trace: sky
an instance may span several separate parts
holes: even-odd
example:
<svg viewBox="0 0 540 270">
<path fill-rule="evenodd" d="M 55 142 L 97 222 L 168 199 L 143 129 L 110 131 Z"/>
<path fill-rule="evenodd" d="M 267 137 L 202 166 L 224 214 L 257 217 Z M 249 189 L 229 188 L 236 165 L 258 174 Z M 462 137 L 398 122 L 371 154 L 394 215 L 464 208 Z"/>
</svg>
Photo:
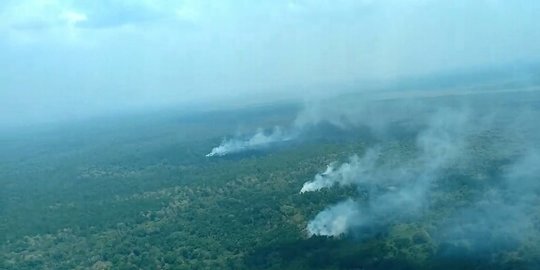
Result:
<svg viewBox="0 0 540 270">
<path fill-rule="evenodd" d="M 332 83 L 368 80 L 382 80 L 463 69 L 540 61 L 540 0 L 463 0 L 447 1 L 425 0 L 262 0 L 258 1 L 206 0 L 167 1 L 163 0 L 105 0 L 83 1 L 55 0 L 2 0 L 0 6 L 0 126 L 14 126 L 70 120 L 129 110 L 212 102 L 241 101 L 254 98 L 278 99 L 288 96 L 309 95 L 310 86 Z"/>
</svg>

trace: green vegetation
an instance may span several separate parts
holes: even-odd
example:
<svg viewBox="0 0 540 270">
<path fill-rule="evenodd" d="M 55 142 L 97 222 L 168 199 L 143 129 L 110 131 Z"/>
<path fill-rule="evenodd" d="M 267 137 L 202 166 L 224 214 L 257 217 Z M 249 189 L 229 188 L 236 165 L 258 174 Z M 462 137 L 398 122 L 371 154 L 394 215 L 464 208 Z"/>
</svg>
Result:
<svg viewBox="0 0 540 270">
<path fill-rule="evenodd" d="M 4 135 L 0 144 L 5 148 L 0 157 L 0 269 L 416 269 L 421 268 L 482 269 L 527 267 L 539 252 L 538 244 L 532 241 L 511 249 L 495 249 L 485 256 L 470 254 L 456 258 L 445 256 L 455 250 L 464 251 L 468 243 L 443 243 L 437 240 L 435 229 L 443 218 L 459 210 L 475 193 L 485 188 L 484 179 L 504 165 L 504 161 L 492 155 L 484 137 L 470 150 L 478 155 L 484 154 L 480 161 L 460 171 L 448 173 L 448 185 L 432 194 L 432 204 L 428 214 L 420 220 L 395 222 L 368 234 L 337 238 L 319 237 L 308 238 L 305 229 L 308 221 L 328 205 L 358 194 L 355 188 L 333 188 L 314 193 L 299 194 L 300 187 L 330 162 L 347 159 L 351 154 L 362 153 L 373 138 L 357 130 L 350 131 L 353 135 L 333 134 L 340 139 L 332 140 L 332 132 L 327 130 L 324 137 L 314 136 L 307 140 L 271 150 L 257 151 L 211 159 L 203 157 L 212 147 L 220 143 L 223 135 L 233 133 L 238 126 L 255 127 L 291 123 L 294 108 L 251 109 L 250 117 L 239 118 L 239 113 L 210 113 L 182 118 L 156 116 L 152 118 L 94 123 L 60 131 L 41 131 L 40 135 Z M 403 138 L 386 141 L 388 156 L 393 152 L 414 153 L 414 140 Z M 482 134 L 489 139 L 495 138 L 495 134 Z"/>
</svg>

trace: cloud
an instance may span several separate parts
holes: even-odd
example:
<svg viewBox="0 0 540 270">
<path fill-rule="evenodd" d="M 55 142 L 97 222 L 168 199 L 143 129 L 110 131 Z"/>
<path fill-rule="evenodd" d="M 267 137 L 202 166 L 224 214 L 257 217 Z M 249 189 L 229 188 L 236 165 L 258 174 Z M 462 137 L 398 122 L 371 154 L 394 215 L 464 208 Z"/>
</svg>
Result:
<svg viewBox="0 0 540 270">
<path fill-rule="evenodd" d="M 290 98 L 301 99 L 310 97 L 316 92 L 336 93 L 344 91 L 341 83 L 356 82 L 354 91 L 365 91 L 364 81 L 383 80 L 454 70 L 510 64 L 522 61 L 540 61 L 539 51 L 540 35 L 535 23 L 539 2 L 530 0 L 520 2 L 466 1 L 462 0 L 449 2 L 412 0 L 402 1 L 325 1 L 168 1 L 128 0 L 96 1 L 48 0 L 13 0 L 0 2 L 0 59 L 4 62 L 14 63 L 3 69 L 3 92 L 0 101 L 2 123 L 53 121 L 71 114 L 91 116 L 105 111 L 130 110 L 134 107 L 160 107 L 166 104 L 200 104 L 204 101 L 221 102 L 226 96 L 238 103 L 248 102 L 247 96 L 270 102 Z M 337 85 L 316 90 L 317 85 Z M 29 103 L 27 96 L 35 97 Z M 85 106 L 72 106 L 83 102 Z"/>
<path fill-rule="evenodd" d="M 95 30 L 121 27 L 126 25 L 137 26 L 145 25 L 145 23 L 158 21 L 164 19 L 173 17 L 172 11 L 167 10 L 167 5 L 157 2 L 156 4 L 152 4 L 146 1 L 108 1 L 104 2 L 96 1 L 79 4 L 79 6 L 88 12 L 92 19 L 80 25 L 80 27 L 89 28 L 95 28 Z"/>
<path fill-rule="evenodd" d="M 73 27 L 78 24 L 80 23 L 88 20 L 86 14 L 78 12 L 72 11 L 67 11 L 62 14 L 62 18 L 65 19 L 65 20 L 69 26 Z"/>
</svg>

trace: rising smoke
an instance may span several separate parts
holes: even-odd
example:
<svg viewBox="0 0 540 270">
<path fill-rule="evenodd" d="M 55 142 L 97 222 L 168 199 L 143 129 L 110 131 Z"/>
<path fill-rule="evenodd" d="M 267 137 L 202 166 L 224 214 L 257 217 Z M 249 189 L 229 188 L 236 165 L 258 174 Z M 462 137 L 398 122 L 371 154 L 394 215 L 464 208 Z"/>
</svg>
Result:
<svg viewBox="0 0 540 270">
<path fill-rule="evenodd" d="M 425 206 L 426 197 L 433 183 L 443 171 L 459 161 L 460 156 L 463 152 L 465 133 L 471 132 L 470 119 L 464 111 L 450 110 L 441 110 L 432 116 L 426 129 L 419 133 L 416 142 L 418 153 L 416 158 L 399 162 L 385 162 L 385 155 L 381 153 L 381 145 L 367 150 L 363 157 L 352 156 L 349 162 L 343 164 L 336 170 L 328 170 L 322 174 L 317 174 L 314 180 L 304 184 L 300 193 L 315 191 L 337 185 L 343 186 L 354 185 L 363 191 L 368 192 L 369 203 L 362 212 L 365 216 L 361 218 L 363 222 L 347 222 L 346 226 L 341 223 L 335 223 L 332 217 L 351 212 L 356 214 L 361 206 L 348 200 L 325 210 L 318 215 L 308 225 L 308 234 L 313 235 L 322 235 L 337 236 L 359 225 L 366 226 L 382 222 L 389 216 L 394 216 L 398 213 L 402 214 L 415 215 Z M 386 153 L 390 160 L 398 153 Z M 336 210 L 340 213 L 331 213 Z M 339 229 L 333 227 L 339 225 Z"/>
<path fill-rule="evenodd" d="M 346 186 L 370 181 L 373 178 L 369 175 L 373 173 L 379 152 L 377 149 L 370 149 L 361 160 L 357 155 L 353 155 L 348 163 L 344 163 L 335 171 L 332 164 L 328 165 L 326 171 L 316 175 L 313 181 L 306 182 L 299 193 L 318 191 L 324 188 L 329 188 L 335 185 Z"/>
<path fill-rule="evenodd" d="M 262 149 L 274 144 L 291 140 L 295 138 L 296 134 L 291 132 L 287 132 L 279 127 L 275 127 L 270 133 L 266 133 L 261 129 L 257 131 L 254 135 L 247 139 L 243 140 L 241 138 L 237 138 L 228 140 L 224 140 L 219 146 L 213 148 L 210 153 L 207 154 L 206 157 L 220 156 L 252 150 Z"/>
<path fill-rule="evenodd" d="M 439 242 L 462 243 L 467 240 L 467 248 L 478 251 L 484 249 L 527 243 L 530 247 L 539 238 L 537 206 L 540 202 L 540 130 L 535 121 L 540 114 L 534 103 L 530 106 L 517 103 L 520 98 L 506 95 L 496 96 L 485 95 L 473 100 L 456 104 L 436 104 L 423 111 L 422 115 L 406 114 L 418 130 L 409 151 L 387 144 L 382 140 L 367 148 L 362 155 L 352 155 L 348 162 L 337 166 L 333 163 L 322 173 L 317 174 L 312 181 L 305 182 L 300 192 L 313 192 L 337 186 L 355 186 L 358 191 L 358 197 L 339 202 L 321 211 L 307 225 L 307 235 L 339 236 L 350 233 L 358 234 L 373 228 L 383 228 L 396 222 L 413 219 L 420 223 L 427 215 L 438 211 L 445 214 L 437 228 L 430 233 Z M 445 201 L 446 196 L 456 196 L 462 198 L 459 205 L 454 201 Z M 387 122 L 379 127 L 391 126 L 393 122 Z M 445 209 L 440 209 L 442 200 L 445 204 Z M 534 94 L 523 98 L 538 97 Z"/>
<path fill-rule="evenodd" d="M 339 236 L 347 234 L 361 235 L 364 231 L 371 232 L 406 220 L 420 222 L 427 216 L 436 212 L 444 213 L 436 228 L 430 231 L 431 237 L 441 243 L 462 243 L 467 240 L 467 247 L 476 251 L 484 249 L 540 240 L 537 210 L 535 206 L 540 205 L 540 127 L 535 124 L 540 115 L 537 105 L 528 100 L 538 100 L 538 92 L 525 93 L 495 94 L 485 93 L 457 98 L 451 97 L 393 99 L 389 101 L 371 99 L 324 102 L 311 104 L 299 112 L 292 126 L 287 129 L 275 128 L 273 132 L 267 134 L 261 131 L 245 140 L 239 138 L 225 141 L 206 156 L 218 156 L 266 147 L 287 141 L 301 138 L 309 128 L 324 124 L 330 124 L 345 130 L 356 127 L 366 127 L 378 138 L 361 153 L 350 156 L 346 163 L 332 162 L 301 187 L 300 193 L 316 192 L 323 189 L 352 186 L 357 189 L 358 195 L 328 206 L 312 218 L 306 226 L 308 236 Z M 410 142 L 394 134 L 396 126 L 413 131 Z M 387 137 L 402 142 L 397 145 L 386 142 Z M 461 198 L 459 204 L 446 196 Z"/>
<path fill-rule="evenodd" d="M 332 235 L 334 236 L 344 234 L 352 227 L 360 225 L 362 221 L 362 217 L 359 206 L 356 202 L 351 199 L 349 199 L 341 203 L 330 207 L 319 213 L 317 215 L 313 221 L 308 224 L 307 228 L 309 236 L 316 235 Z"/>
<path fill-rule="evenodd" d="M 366 95 L 361 99 L 354 99 L 353 103 L 348 99 L 333 99 L 308 103 L 297 115 L 292 125 L 286 128 L 280 127 L 274 127 L 273 131 L 269 133 L 265 133 L 262 129 L 257 130 L 254 135 L 245 137 L 241 136 L 232 139 L 224 140 L 219 146 L 215 147 L 205 157 L 223 156 L 253 150 L 263 149 L 269 146 L 301 138 L 305 134 L 310 131 L 310 128 L 317 127 L 324 123 L 345 130 L 354 127 L 364 126 L 376 133 L 384 133 L 388 127 L 388 124 L 404 120 L 409 114 L 413 113 L 422 116 L 421 112 L 425 111 L 426 107 L 421 103 L 414 101 L 403 102 L 395 104 L 394 110 L 381 111 L 379 102 L 381 98 L 377 96 Z"/>
</svg>

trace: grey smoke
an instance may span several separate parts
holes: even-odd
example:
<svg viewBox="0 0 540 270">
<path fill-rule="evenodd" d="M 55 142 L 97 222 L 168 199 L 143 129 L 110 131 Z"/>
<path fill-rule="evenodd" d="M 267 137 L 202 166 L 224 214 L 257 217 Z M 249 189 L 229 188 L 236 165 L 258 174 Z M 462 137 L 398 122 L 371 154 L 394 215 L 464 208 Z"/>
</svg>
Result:
<svg viewBox="0 0 540 270">
<path fill-rule="evenodd" d="M 307 229 L 309 235 L 320 235 L 337 236 L 353 229 L 357 226 L 368 226 L 383 224 L 391 218 L 408 217 L 421 214 L 423 208 L 428 205 L 427 198 L 434 182 L 444 170 L 456 166 L 464 153 L 465 139 L 475 129 L 466 110 L 441 109 L 429 118 L 424 130 L 419 133 L 416 139 L 417 154 L 415 158 L 394 163 L 392 159 L 402 159 L 390 150 L 380 150 L 382 146 L 368 149 L 362 158 L 352 156 L 349 162 L 342 165 L 335 171 L 329 170 L 324 174 L 318 174 L 313 181 L 306 182 L 300 192 L 315 191 L 337 185 L 355 185 L 360 190 L 368 193 L 369 202 L 364 205 L 347 200 L 326 209 L 309 222 Z M 336 227 L 333 217 L 337 217 L 348 222 L 339 221 L 339 229 L 327 229 Z M 355 217 L 350 219 L 342 217 L 346 213 L 354 213 Z M 355 222 L 354 219 L 359 219 L 363 222 Z M 385 151 L 390 153 L 379 153 Z"/>
<path fill-rule="evenodd" d="M 403 121 L 416 131 L 412 143 L 404 143 L 411 149 L 403 149 L 403 145 L 394 145 L 380 138 L 372 145 L 368 145 L 363 154 L 351 156 L 348 162 L 341 164 L 331 163 L 324 173 L 320 173 L 302 186 L 301 193 L 343 186 L 354 186 L 359 191 L 357 196 L 328 206 L 310 220 L 306 227 L 308 235 L 340 236 L 346 234 L 357 236 L 387 227 L 400 222 L 413 222 L 427 229 L 438 247 L 452 245 L 459 247 L 450 251 L 440 250 L 443 256 L 448 252 L 486 252 L 491 255 L 494 250 L 501 252 L 518 246 L 527 254 L 538 254 L 527 250 L 538 250 L 540 238 L 538 207 L 540 203 L 540 127 L 537 123 L 539 114 L 537 93 L 486 94 L 445 102 L 426 100 L 433 104 L 420 104 L 413 113 L 406 113 L 407 101 L 394 107 L 369 104 L 372 118 L 382 122 L 376 125 L 369 124 L 373 121 L 364 115 L 354 115 L 367 109 L 345 107 L 328 110 L 318 110 L 311 119 L 317 122 L 316 113 L 334 120 L 336 115 L 347 116 L 338 118 L 346 126 L 365 125 L 383 135 L 396 122 Z M 387 117 L 377 118 L 378 112 Z M 464 197 L 454 201 L 455 195 Z"/>
<path fill-rule="evenodd" d="M 468 206 L 449 218 L 437 236 L 441 242 L 452 243 L 458 245 L 466 241 L 473 245 L 468 249 L 479 250 L 493 249 L 495 247 L 505 248 L 520 243 L 528 243 L 529 247 L 537 246 L 538 234 L 537 207 L 540 203 L 540 166 L 540 160 L 539 149 L 528 145 L 528 149 L 517 157 L 515 161 L 504 170 L 499 183 L 492 184 L 486 190 L 472 205 Z"/>
</svg>

